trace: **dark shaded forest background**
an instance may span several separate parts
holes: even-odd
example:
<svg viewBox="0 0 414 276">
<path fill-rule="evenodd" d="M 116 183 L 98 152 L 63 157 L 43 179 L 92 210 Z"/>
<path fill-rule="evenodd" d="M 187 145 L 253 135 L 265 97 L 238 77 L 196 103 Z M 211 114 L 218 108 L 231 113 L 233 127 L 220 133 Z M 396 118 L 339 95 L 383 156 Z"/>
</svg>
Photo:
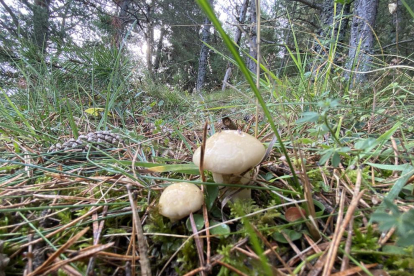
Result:
<svg viewBox="0 0 414 276">
<path fill-rule="evenodd" d="M 124 92 L 138 89 L 145 82 L 189 92 L 196 90 L 217 90 L 222 88 L 224 77 L 231 85 L 243 81 L 238 72 L 223 56 L 229 56 L 221 38 L 194 1 L 155 0 L 145 1 L 133 0 L 101 1 L 75 0 L 62 1 L 58 0 L 12 1 L 0 0 L 0 23 L 1 27 L 0 58 L 0 85 L 6 92 L 38 85 L 43 81 L 35 76 L 48 74 L 56 89 L 69 92 L 81 88 L 97 95 L 108 88 L 108 83 L 114 76 L 128 88 Z M 332 62 L 340 68 L 366 71 L 392 64 L 411 63 L 405 58 L 411 58 L 414 42 L 413 19 L 401 0 L 394 1 L 376 0 L 335 1 L 329 0 L 276 0 L 262 2 L 260 44 L 262 57 L 267 68 L 279 77 L 298 74 L 286 49 L 300 50 L 303 57 L 310 61 L 303 70 L 314 73 L 327 64 L 329 44 L 334 43 L 338 46 Z M 255 64 L 248 56 L 255 56 L 256 42 L 255 9 L 249 0 L 237 1 L 212 1 L 215 9 L 225 28 L 238 45 L 250 69 L 255 73 Z M 355 81 L 363 82 L 371 75 L 357 73 Z M 405 4 L 413 9 L 413 1 L 407 0 Z"/>
</svg>

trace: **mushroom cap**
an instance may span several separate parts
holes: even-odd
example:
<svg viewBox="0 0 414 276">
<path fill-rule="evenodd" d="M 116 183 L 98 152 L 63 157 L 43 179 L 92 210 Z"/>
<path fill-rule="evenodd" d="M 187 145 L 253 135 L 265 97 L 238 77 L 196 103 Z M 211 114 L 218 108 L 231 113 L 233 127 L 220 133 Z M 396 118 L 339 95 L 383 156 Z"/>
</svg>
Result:
<svg viewBox="0 0 414 276">
<path fill-rule="evenodd" d="M 175 183 L 167 187 L 163 192 L 159 200 L 159 210 L 160 214 L 173 220 L 178 220 L 183 218 L 189 215 L 190 213 L 198 211 L 204 203 L 204 197 L 203 193 L 195 184 L 184 182 L 178 182 L 180 183 Z"/>
<path fill-rule="evenodd" d="M 240 174 L 257 165 L 262 159 L 265 153 L 265 149 L 261 142 L 254 137 L 246 133 L 236 130 L 224 130 L 223 132 L 216 133 L 207 139 L 206 143 L 203 168 L 217 174 Z M 200 161 L 201 147 L 194 152 L 193 161 L 197 166 L 200 166 Z"/>
</svg>

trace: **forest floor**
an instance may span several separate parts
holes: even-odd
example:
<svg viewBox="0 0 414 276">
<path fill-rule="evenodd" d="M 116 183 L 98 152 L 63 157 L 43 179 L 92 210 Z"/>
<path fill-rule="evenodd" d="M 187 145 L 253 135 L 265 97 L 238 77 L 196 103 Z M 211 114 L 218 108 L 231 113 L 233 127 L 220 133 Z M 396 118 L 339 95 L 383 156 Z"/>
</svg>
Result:
<svg viewBox="0 0 414 276">
<path fill-rule="evenodd" d="M 342 108 L 336 100 L 324 99 L 315 108 L 307 110 L 299 102 L 281 107 L 270 95 L 267 100 L 283 145 L 278 140 L 260 109 L 256 117 L 255 102 L 236 93 L 209 94 L 202 99 L 190 95 L 146 100 L 131 116 L 106 115 L 94 107 L 64 120 L 57 114 L 43 114 L 42 120 L 14 110 L 14 115 L 1 121 L 0 144 L 0 275 L 51 275 L 145 275 L 149 270 L 155 275 L 414 275 L 414 212 L 412 208 L 413 197 L 412 132 L 404 126 L 404 116 L 398 107 L 383 103 L 384 111 L 372 113 L 361 105 L 359 109 Z M 232 202 L 223 197 L 219 185 L 214 183 L 210 172 L 205 171 L 205 182 L 192 161 L 193 152 L 202 145 L 204 134 L 208 137 L 229 125 L 222 118 L 231 119 L 239 130 L 255 135 L 269 150 L 269 155 L 255 168 L 249 187 L 252 191 L 252 199 Z M 190 182 L 204 188 L 205 205 L 199 212 L 178 221 L 171 221 L 159 214 L 158 201 L 163 189 L 170 184 L 183 181 Z M 72 130 L 62 135 L 50 126 Z M 103 121 L 107 130 L 102 132 Z"/>
</svg>

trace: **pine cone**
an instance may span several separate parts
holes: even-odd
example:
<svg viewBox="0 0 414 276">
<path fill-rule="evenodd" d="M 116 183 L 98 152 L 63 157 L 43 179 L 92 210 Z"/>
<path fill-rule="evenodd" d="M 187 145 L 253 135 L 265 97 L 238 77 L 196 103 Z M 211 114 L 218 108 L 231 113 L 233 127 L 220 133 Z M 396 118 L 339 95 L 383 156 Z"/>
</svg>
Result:
<svg viewBox="0 0 414 276">
<path fill-rule="evenodd" d="M 118 147 L 119 144 L 123 142 L 119 135 L 112 133 L 109 131 L 98 131 L 94 132 L 91 132 L 86 135 L 81 135 L 75 140 L 73 137 L 62 144 L 60 143 L 53 145 L 49 148 L 48 152 L 52 152 L 72 150 L 81 150 L 84 152 L 88 150 L 90 146 L 90 144 L 94 144 L 98 149 L 102 149 L 112 147 Z"/>
</svg>

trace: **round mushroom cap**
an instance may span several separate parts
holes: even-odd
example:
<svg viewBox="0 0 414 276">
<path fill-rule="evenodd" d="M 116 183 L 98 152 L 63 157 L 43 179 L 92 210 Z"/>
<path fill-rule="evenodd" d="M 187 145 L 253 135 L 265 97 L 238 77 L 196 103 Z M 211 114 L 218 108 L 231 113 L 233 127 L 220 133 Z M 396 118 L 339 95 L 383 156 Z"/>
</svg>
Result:
<svg viewBox="0 0 414 276">
<path fill-rule="evenodd" d="M 224 130 L 223 132 L 216 133 L 207 139 L 206 143 L 203 168 L 212 172 L 220 174 L 240 174 L 245 172 L 259 163 L 262 159 L 265 153 L 265 148 L 259 140 L 249 134 L 236 130 Z M 194 152 L 193 161 L 197 166 L 200 166 L 200 161 L 201 147 Z"/>
<path fill-rule="evenodd" d="M 189 215 L 190 213 L 198 211 L 204 203 L 204 196 L 202 191 L 195 185 L 191 183 L 183 182 L 175 183 L 167 187 L 163 192 L 159 200 L 159 210 L 160 214 L 173 220 L 178 220 L 183 218 Z"/>
</svg>

